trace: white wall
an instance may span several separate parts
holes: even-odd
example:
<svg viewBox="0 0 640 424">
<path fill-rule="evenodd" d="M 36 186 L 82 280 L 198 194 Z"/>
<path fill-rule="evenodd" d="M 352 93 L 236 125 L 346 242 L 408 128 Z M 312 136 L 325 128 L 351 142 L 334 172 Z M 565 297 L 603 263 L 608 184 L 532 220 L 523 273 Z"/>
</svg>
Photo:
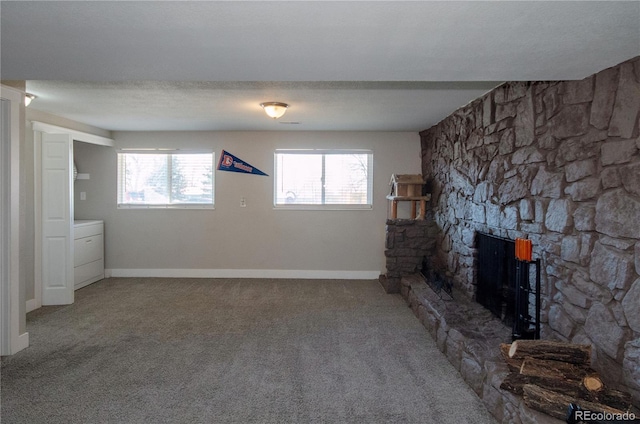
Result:
<svg viewBox="0 0 640 424">
<path fill-rule="evenodd" d="M 238 270 L 274 270 L 269 273 L 257 272 L 263 276 L 375 277 L 385 270 L 384 250 L 385 224 L 388 207 L 385 197 L 389 191 L 388 183 L 391 173 L 420 173 L 420 141 L 417 133 L 375 132 L 113 132 L 117 148 L 161 147 L 166 148 L 213 148 L 218 159 L 222 148 L 270 175 L 270 177 L 215 171 L 215 210 L 117 210 L 116 205 L 116 149 L 75 143 L 75 157 L 79 172 L 90 174 L 90 180 L 78 180 L 75 184 L 75 219 L 103 219 L 105 223 L 105 267 L 116 275 L 145 275 L 224 276 L 223 269 L 231 276 L 250 275 Z M 273 210 L 273 155 L 276 148 L 320 148 L 371 149 L 374 156 L 374 205 L 372 210 L 322 211 L 297 211 Z M 299 271 L 347 271 L 340 273 L 305 273 Z M 80 191 L 87 192 L 87 201 L 78 200 Z M 240 197 L 246 197 L 247 208 L 240 208 Z M 298 271 L 291 274 L 282 271 Z"/>
</svg>

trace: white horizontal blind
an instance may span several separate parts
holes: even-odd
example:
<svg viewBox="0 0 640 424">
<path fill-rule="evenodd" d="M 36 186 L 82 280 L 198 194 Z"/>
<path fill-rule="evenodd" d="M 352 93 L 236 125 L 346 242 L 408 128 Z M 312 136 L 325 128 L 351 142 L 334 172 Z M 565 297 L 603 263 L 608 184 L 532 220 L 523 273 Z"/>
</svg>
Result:
<svg viewBox="0 0 640 424">
<path fill-rule="evenodd" d="M 372 155 L 371 151 L 307 151 L 278 151 L 275 155 L 276 168 L 275 191 L 275 206 L 294 206 L 315 205 L 357 207 L 370 207 L 372 203 L 372 177 L 371 173 Z"/>
<path fill-rule="evenodd" d="M 118 156 L 118 207 L 213 207 L 214 153 L 150 150 L 152 151 L 119 151 Z"/>
</svg>

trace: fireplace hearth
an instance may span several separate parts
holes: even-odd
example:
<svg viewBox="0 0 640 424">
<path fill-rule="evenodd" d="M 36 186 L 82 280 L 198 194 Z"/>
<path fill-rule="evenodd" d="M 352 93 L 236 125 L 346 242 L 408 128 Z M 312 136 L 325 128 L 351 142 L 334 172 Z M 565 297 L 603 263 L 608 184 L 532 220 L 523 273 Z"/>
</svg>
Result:
<svg viewBox="0 0 640 424">
<path fill-rule="evenodd" d="M 450 277 L 448 276 L 432 270 L 429 266 L 429 262 L 426 256 L 422 259 L 422 266 L 420 273 L 424 278 L 424 280 L 427 284 L 440 298 L 440 299 L 448 301 L 453 300 L 453 284 Z"/>
</svg>

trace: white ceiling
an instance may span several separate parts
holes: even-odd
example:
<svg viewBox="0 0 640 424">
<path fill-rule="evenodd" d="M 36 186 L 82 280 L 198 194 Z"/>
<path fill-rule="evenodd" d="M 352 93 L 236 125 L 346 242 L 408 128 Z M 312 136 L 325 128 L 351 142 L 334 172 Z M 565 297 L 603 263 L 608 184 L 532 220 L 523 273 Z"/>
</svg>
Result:
<svg viewBox="0 0 640 424">
<path fill-rule="evenodd" d="M 482 95 L 502 81 L 579 79 L 640 54 L 640 1 L 489 1 L 314 1 L 237 1 L 163 2 L 95 1 L 73 2 L 0 1 L 1 78 L 7 80 L 27 80 L 27 90 L 37 95 L 33 108 L 110 130 L 358 130 L 417 131 L 431 126 L 457 108 Z M 292 106 L 280 121 L 269 120 L 258 105 L 265 101 L 283 101 Z"/>
</svg>

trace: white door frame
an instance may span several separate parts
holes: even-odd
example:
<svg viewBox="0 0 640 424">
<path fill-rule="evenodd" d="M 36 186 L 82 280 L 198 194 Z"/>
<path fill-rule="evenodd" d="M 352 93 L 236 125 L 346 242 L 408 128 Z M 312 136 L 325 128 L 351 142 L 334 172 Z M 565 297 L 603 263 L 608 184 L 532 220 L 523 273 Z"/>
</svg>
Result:
<svg viewBox="0 0 640 424">
<path fill-rule="evenodd" d="M 41 201 L 42 197 L 41 186 L 42 177 L 41 162 L 41 139 L 42 133 L 38 131 L 34 131 L 34 202 L 34 293 L 34 298 L 32 303 L 28 305 L 27 311 L 31 311 L 40 308 L 42 304 L 42 245 L 41 241 L 42 237 L 42 206 Z"/>
<path fill-rule="evenodd" d="M 29 346 L 28 332 L 20 333 L 20 321 L 25 312 L 20 296 L 19 249 L 20 234 L 19 229 L 20 207 L 20 185 L 19 181 L 20 167 L 20 136 L 23 130 L 24 123 L 20 119 L 21 115 L 20 111 L 23 106 L 24 93 L 1 85 L 0 90 L 0 97 L 3 101 L 1 121 L 0 170 L 0 204 L 0 319 L 0 355 L 7 355 L 13 354 Z"/>
</svg>

